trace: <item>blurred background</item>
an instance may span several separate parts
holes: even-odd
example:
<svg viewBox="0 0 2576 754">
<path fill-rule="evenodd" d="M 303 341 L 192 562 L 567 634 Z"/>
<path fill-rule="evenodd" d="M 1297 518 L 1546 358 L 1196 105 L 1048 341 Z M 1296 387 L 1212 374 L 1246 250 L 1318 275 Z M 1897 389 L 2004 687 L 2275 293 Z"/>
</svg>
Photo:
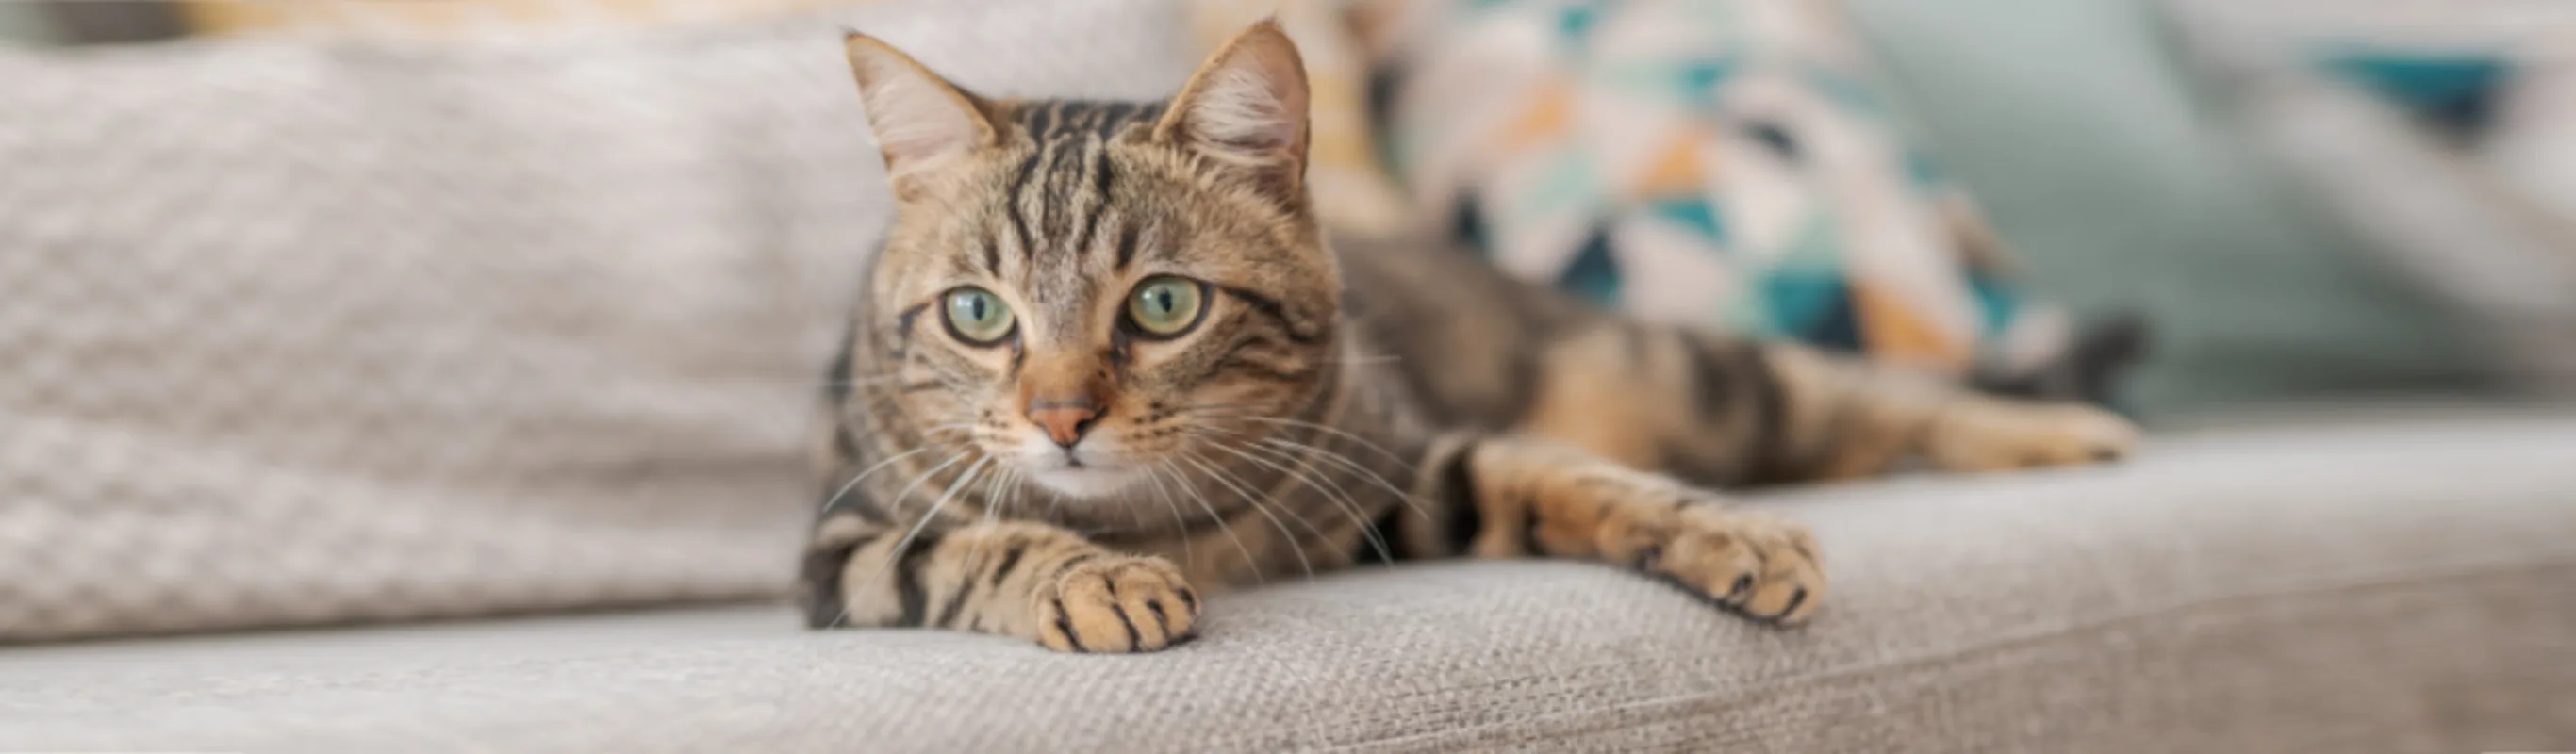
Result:
<svg viewBox="0 0 2576 754">
<path fill-rule="evenodd" d="M 1957 177 L 2010 245 L 2016 273 L 2035 298 L 2085 314 L 2136 312 L 2151 326 L 2154 356 L 2126 371 L 2121 400 L 2151 415 L 2317 396 L 2428 391 L 2565 392 L 2576 378 L 2576 186 L 2576 149 L 2565 121 L 2576 106 L 2576 11 L 2545 0 L 2349 3 L 2308 0 L 2086 0 L 2036 5 L 1999 1 L 1844 0 L 1825 35 L 1852 35 L 1873 59 L 1856 65 L 1913 148 Z M 535 45 L 729 28 L 867 3 L 799 0 L 718 3 L 683 0 L 481 0 L 431 3 L 23 2 L 0 5 L 0 38 L 35 47 L 96 47 L 221 38 L 374 41 L 411 49 L 439 42 Z M 1328 48 L 1331 64 L 1397 66 L 1380 50 L 1342 51 L 1337 2 L 1289 12 L 1307 46 Z M 1201 36 L 1269 5 L 1212 1 L 1187 9 Z M 1563 14 L 1624 3 L 1492 3 L 1498 15 Z M 1760 57 L 1766 44 L 1817 45 L 1774 30 L 1774 39 L 1730 39 L 1726 57 Z M 986 77 L 1022 90 L 1019 71 Z M 1573 267 L 1571 253 L 1533 267 Z"/>
<path fill-rule="evenodd" d="M 0 583 L 0 638 L 37 638 L 775 595 L 805 512 L 801 449 L 811 384 L 888 212 L 881 176 L 837 47 L 842 27 L 880 34 L 973 89 L 1003 96 L 1160 97 L 1211 45 L 1260 15 L 1278 12 L 1305 49 L 1317 90 L 1315 184 L 1329 226 L 1358 233 L 1412 225 L 1440 228 L 1516 273 L 1646 316 L 1802 339 L 2012 392 L 2103 400 L 2158 426 L 2380 402 L 2540 400 L 2576 389 L 2576 7 L 2545 0 L 2347 3 L 2294 0 L 1371 0 L 1276 4 L 1230 0 L 762 0 L 437 0 L 421 2 L 3 2 L 0 13 L 0 574 L 62 574 Z"/>
</svg>

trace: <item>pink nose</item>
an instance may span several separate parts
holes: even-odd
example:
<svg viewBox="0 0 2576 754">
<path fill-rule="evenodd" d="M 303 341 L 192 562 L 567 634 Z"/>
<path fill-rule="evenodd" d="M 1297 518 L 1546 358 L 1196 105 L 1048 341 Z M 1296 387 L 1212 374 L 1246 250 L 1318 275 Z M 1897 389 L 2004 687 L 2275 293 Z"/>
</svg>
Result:
<svg viewBox="0 0 2576 754">
<path fill-rule="evenodd" d="M 1059 445 L 1069 448 L 1078 442 L 1089 425 L 1098 414 L 1086 401 L 1045 402 L 1029 411 L 1028 416 L 1031 421 L 1046 429 L 1050 438 Z"/>
</svg>

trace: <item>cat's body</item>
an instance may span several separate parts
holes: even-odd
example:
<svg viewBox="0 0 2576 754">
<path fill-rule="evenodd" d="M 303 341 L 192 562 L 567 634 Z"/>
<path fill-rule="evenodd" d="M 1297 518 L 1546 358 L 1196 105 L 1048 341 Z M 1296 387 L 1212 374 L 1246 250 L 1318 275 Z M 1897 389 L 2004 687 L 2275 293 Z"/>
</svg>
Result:
<svg viewBox="0 0 2576 754">
<path fill-rule="evenodd" d="M 1749 344 L 1697 329 L 1639 324 L 1512 279 L 1463 252 L 1405 239 L 1323 239 L 1303 194 L 1304 84 L 1293 48 L 1274 26 L 1260 25 L 1220 51 L 1172 104 L 986 101 L 955 89 L 881 43 L 854 34 L 850 52 L 903 207 L 830 378 L 820 459 L 826 496 L 799 588 L 812 625 L 953 627 L 1030 638 L 1060 650 L 1141 651 L 1169 646 L 1195 629 L 1200 593 L 1378 560 L 1451 556 L 1584 558 L 1637 569 L 1760 619 L 1794 623 L 1810 616 L 1825 588 L 1817 545 L 1801 526 L 1776 517 L 1725 510 L 1708 486 L 1868 475 L 1917 455 L 1949 468 L 1990 469 L 2086 462 L 2124 452 L 2133 435 L 2125 423 L 2087 407 L 2009 403 L 1786 346 Z"/>
</svg>

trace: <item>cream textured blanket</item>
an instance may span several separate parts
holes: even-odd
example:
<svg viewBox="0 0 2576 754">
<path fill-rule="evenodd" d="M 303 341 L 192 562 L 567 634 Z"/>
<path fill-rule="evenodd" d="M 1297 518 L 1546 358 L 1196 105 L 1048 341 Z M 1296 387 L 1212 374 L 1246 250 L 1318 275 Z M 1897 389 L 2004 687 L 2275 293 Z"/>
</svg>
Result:
<svg viewBox="0 0 2576 754">
<path fill-rule="evenodd" d="M 922 2 L 867 4 L 833 16 L 714 29 L 458 46 L 292 42 L 190 44 L 69 55 L 0 50 L 0 445 L 0 643 L 126 633 L 431 616 L 774 594 L 786 583 L 811 501 L 802 461 L 808 399 L 865 253 L 886 220 L 881 172 L 839 49 L 845 23 L 896 40 L 962 79 L 997 93 L 1150 97 L 1185 76 L 1194 55 L 1163 0 Z"/>
</svg>

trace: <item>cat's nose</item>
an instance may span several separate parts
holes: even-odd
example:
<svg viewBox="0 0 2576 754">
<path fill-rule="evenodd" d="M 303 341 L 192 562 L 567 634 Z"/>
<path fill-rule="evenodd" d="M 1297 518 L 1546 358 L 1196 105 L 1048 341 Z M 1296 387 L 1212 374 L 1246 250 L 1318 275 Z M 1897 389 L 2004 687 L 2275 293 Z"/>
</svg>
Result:
<svg viewBox="0 0 2576 754">
<path fill-rule="evenodd" d="M 1069 448 L 1076 444 L 1097 416 L 1093 402 L 1087 398 L 1068 399 L 1033 402 L 1028 414 L 1030 420 L 1046 430 L 1050 438 L 1060 446 Z"/>
</svg>

